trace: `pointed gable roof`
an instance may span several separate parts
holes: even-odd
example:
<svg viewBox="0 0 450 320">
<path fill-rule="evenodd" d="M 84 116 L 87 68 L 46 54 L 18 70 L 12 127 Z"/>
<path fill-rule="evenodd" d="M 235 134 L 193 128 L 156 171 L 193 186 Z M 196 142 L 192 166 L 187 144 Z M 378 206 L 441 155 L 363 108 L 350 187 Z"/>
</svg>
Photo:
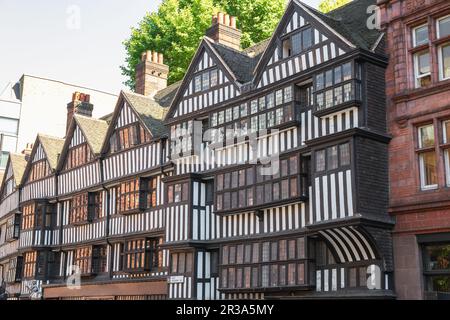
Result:
<svg viewBox="0 0 450 320">
<path fill-rule="evenodd" d="M 204 36 L 198 47 L 194 56 L 191 60 L 190 64 L 184 76 L 183 80 L 181 80 L 173 97 L 169 106 L 169 110 L 167 113 L 165 121 L 176 112 L 178 103 L 183 97 L 184 93 L 189 85 L 193 74 L 196 70 L 199 60 L 205 51 L 208 52 L 215 61 L 218 67 L 231 81 L 239 89 L 245 81 L 242 77 L 241 73 L 235 73 L 237 68 L 232 69 L 226 61 L 228 61 L 236 54 L 241 54 L 240 52 L 224 46 L 216 44 L 215 41 L 206 36 Z"/>
<path fill-rule="evenodd" d="M 24 155 L 18 154 L 10 153 L 9 157 L 10 159 L 10 164 L 12 167 L 14 177 L 16 185 L 16 186 L 20 185 L 27 163 L 27 162 Z"/>
<path fill-rule="evenodd" d="M 369 16 L 367 10 L 370 6 L 378 4 L 376 0 L 354 0 L 326 14 L 324 14 L 302 2 L 302 5 L 307 8 L 340 34 L 353 43 L 357 47 L 369 50 L 373 47 L 382 33 L 376 29 L 369 29 L 367 26 L 367 20 Z"/>
<path fill-rule="evenodd" d="M 113 113 L 102 118 L 108 123 L 108 129 L 102 144 L 101 153 L 105 154 L 108 150 L 109 142 L 110 137 L 116 128 L 116 124 L 122 109 L 125 103 L 129 106 L 137 118 L 150 133 L 154 139 L 158 139 L 167 135 L 167 128 L 163 125 L 163 120 L 166 116 L 169 109 L 162 106 L 169 104 L 173 98 L 174 93 L 177 89 L 179 85 L 175 84 L 157 92 L 154 99 L 147 96 L 127 91 L 121 91 L 115 109 Z M 164 101 L 160 103 L 154 100 Z"/>
<path fill-rule="evenodd" d="M 106 121 L 80 115 L 75 115 L 74 118 L 77 124 L 80 128 L 86 139 L 94 155 L 100 154 L 102 145 L 106 135 L 108 128 L 108 124 Z"/>
<path fill-rule="evenodd" d="M 56 169 L 59 156 L 61 153 L 64 143 L 65 140 L 60 138 L 50 136 L 41 134 L 38 134 L 38 139 L 42 145 L 43 148 L 50 166 L 52 170 Z"/>
<path fill-rule="evenodd" d="M 168 109 L 161 106 L 153 99 L 147 96 L 142 95 L 130 92 L 122 92 L 125 99 L 135 112 L 140 119 L 150 132 L 154 138 L 158 138 L 167 134 L 167 130 L 164 125 L 162 121 L 165 117 L 167 113 Z"/>
<path fill-rule="evenodd" d="M 23 175 L 27 162 L 24 155 L 10 153 L 8 159 L 5 172 L 0 172 L 0 194 L 2 194 L 5 186 L 5 182 L 8 177 L 9 180 L 10 175 L 8 175 L 9 170 L 11 167 L 12 176 L 13 176 L 16 188 L 20 186 Z"/>
<path fill-rule="evenodd" d="M 59 155 L 61 154 L 62 149 L 64 145 L 65 140 L 55 137 L 42 134 L 38 134 L 31 153 L 29 161 L 28 161 L 23 175 L 21 180 L 21 184 L 25 183 L 30 170 L 33 163 L 33 159 L 40 145 L 42 147 L 46 160 L 47 160 L 52 171 L 55 171 L 57 167 Z"/>
<path fill-rule="evenodd" d="M 100 154 L 103 143 L 108 129 L 108 125 L 107 121 L 84 116 L 75 113 L 69 126 L 69 130 L 64 142 L 58 162 L 57 167 L 58 171 L 62 169 L 66 160 L 67 153 L 71 145 L 77 127 L 78 127 L 91 150 L 93 155 L 96 156 Z"/>
</svg>

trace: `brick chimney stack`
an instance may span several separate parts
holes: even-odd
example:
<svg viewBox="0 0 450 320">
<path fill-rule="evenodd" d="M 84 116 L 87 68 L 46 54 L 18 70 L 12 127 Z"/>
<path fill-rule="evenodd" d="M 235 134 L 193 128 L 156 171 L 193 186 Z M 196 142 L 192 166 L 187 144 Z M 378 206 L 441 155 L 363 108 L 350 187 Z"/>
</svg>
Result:
<svg viewBox="0 0 450 320">
<path fill-rule="evenodd" d="M 232 48 L 238 50 L 242 49 L 240 45 L 242 33 L 237 27 L 236 22 L 236 17 L 230 16 L 227 14 L 220 12 L 212 18 L 212 26 L 206 31 L 206 35 L 212 39 L 216 42 Z"/>
<path fill-rule="evenodd" d="M 164 59 L 163 54 L 157 52 L 147 51 L 142 54 L 141 58 L 141 62 L 137 65 L 136 70 L 135 92 L 143 95 L 148 96 L 153 98 L 157 92 L 167 87 L 167 82 L 169 71 L 169 67 L 164 64 Z"/>
<path fill-rule="evenodd" d="M 28 161 L 31 155 L 31 154 L 33 147 L 33 143 L 27 143 L 25 148 L 21 153 L 25 156 L 25 160 Z"/>
<path fill-rule="evenodd" d="M 67 111 L 66 134 L 70 124 L 75 113 L 81 115 L 88 117 L 92 117 L 92 113 L 94 106 L 90 102 L 90 95 L 78 92 L 74 92 L 72 96 L 72 100 L 67 106 Z"/>
</svg>

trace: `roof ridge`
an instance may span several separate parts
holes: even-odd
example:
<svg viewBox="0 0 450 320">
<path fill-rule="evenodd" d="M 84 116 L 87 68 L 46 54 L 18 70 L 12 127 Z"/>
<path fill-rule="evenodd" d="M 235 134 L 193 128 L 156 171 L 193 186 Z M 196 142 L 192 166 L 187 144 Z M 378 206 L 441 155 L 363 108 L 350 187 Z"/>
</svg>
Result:
<svg viewBox="0 0 450 320">
<path fill-rule="evenodd" d="M 64 138 L 62 138 L 46 134 L 42 133 L 38 133 L 37 136 L 40 137 L 55 139 L 60 140 L 64 140 Z"/>
<path fill-rule="evenodd" d="M 347 7 L 356 3 L 360 1 L 361 0 L 351 0 L 351 1 L 332 10 L 326 13 L 327 15 L 331 13 L 334 13 L 346 8 Z M 334 20 L 340 21 L 342 19 L 337 20 L 337 19 Z"/>
<path fill-rule="evenodd" d="M 79 114 L 74 114 L 74 118 L 80 118 L 89 120 L 93 121 L 104 122 L 106 123 L 106 121 L 102 119 L 98 118 L 95 118 Z"/>
</svg>

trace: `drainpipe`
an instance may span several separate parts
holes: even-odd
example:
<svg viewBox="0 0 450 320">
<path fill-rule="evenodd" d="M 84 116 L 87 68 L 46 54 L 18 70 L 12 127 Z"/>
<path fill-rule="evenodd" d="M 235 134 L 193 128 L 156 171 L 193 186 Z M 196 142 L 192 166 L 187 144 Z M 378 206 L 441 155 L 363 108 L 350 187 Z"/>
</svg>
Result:
<svg viewBox="0 0 450 320">
<path fill-rule="evenodd" d="M 106 219 L 106 223 L 105 238 L 106 242 L 109 247 L 109 251 L 110 255 L 108 270 L 109 278 L 112 278 L 112 245 L 109 239 L 110 221 L 110 193 L 108 189 L 106 187 L 104 183 L 104 170 L 103 172 L 104 167 L 103 162 L 104 158 L 100 156 L 99 160 L 100 172 L 101 187 L 106 193 L 106 214 L 105 212 Z"/>
</svg>

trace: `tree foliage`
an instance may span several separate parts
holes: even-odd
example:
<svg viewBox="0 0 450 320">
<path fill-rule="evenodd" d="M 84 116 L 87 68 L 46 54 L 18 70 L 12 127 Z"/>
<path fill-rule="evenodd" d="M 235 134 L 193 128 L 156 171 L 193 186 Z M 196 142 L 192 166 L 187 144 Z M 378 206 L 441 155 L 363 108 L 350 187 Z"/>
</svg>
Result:
<svg viewBox="0 0 450 320">
<path fill-rule="evenodd" d="M 319 5 L 319 10 L 324 13 L 326 13 L 346 4 L 352 1 L 353 0 L 322 0 L 322 1 Z"/>
<path fill-rule="evenodd" d="M 222 11 L 237 17 L 239 27 L 243 32 L 241 44 L 244 48 L 270 37 L 284 11 L 286 0 L 163 0 L 157 12 L 147 13 L 137 27 L 131 29 L 131 36 L 123 42 L 126 50 L 126 58 L 125 65 L 121 67 L 123 75 L 127 77 L 126 85 L 133 89 L 135 80 L 135 69 L 140 60 L 141 54 L 148 49 L 164 54 L 165 62 L 170 67 L 169 84 L 182 79 L 197 48 L 206 31 L 211 25 L 212 16 L 218 12 Z"/>
</svg>

